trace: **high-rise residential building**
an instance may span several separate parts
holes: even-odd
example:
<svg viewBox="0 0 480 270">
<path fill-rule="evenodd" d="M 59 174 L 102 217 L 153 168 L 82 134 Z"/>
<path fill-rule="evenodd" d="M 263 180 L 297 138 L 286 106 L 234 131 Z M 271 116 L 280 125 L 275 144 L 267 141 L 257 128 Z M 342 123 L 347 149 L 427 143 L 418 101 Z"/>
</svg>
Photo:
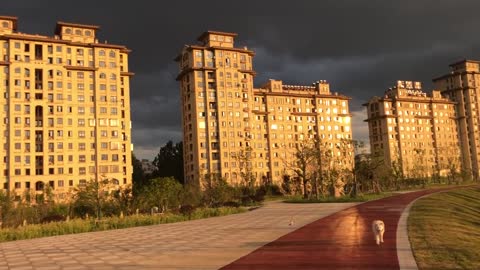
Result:
<svg viewBox="0 0 480 270">
<path fill-rule="evenodd" d="M 456 108 L 458 127 L 462 157 L 465 171 L 471 174 L 477 180 L 480 175 L 480 116 L 479 112 L 480 106 L 480 74 L 479 61 L 463 60 L 450 65 L 451 71 L 446 75 L 433 79 L 436 88 L 440 90 L 443 95 L 448 97 L 457 103 Z"/>
<path fill-rule="evenodd" d="M 17 17 L 0 16 L 0 87 L 2 94 L 0 101 L 2 120 L 0 124 L 2 143 L 0 154 L 3 160 L 0 165 L 3 176 L 0 181 L 3 188 L 12 191 L 19 196 L 29 192 L 41 192 L 49 185 L 58 200 L 64 199 L 74 187 L 85 185 L 87 181 L 107 178 L 120 185 L 131 183 L 131 135 L 129 84 L 132 74 L 128 69 L 128 55 L 130 51 L 124 46 L 98 42 L 96 36 L 99 26 L 58 22 L 53 36 L 21 33 L 17 31 Z"/>
<path fill-rule="evenodd" d="M 455 103 L 441 96 L 440 91 L 433 90 L 430 95 L 423 91 L 420 82 L 404 81 L 398 81 L 396 86 L 388 89 L 383 97 L 374 97 L 364 104 L 367 109 L 370 145 L 372 154 L 382 155 L 387 166 L 396 166 L 396 169 L 401 169 L 406 177 L 447 176 L 453 172 L 458 173 L 461 168 L 461 162 L 456 120 Z"/>
<path fill-rule="evenodd" d="M 241 175 L 246 166 L 251 169 L 257 182 L 270 182 L 279 183 L 286 174 L 293 175 L 292 170 L 287 164 L 292 164 L 298 144 L 310 138 L 318 138 L 331 155 L 331 162 L 335 162 L 343 168 L 350 168 L 353 164 L 353 150 L 350 142 L 345 148 L 339 144 L 351 141 L 351 117 L 348 104 L 350 98 L 330 91 L 329 84 L 325 81 L 318 81 L 310 85 L 287 85 L 278 80 L 271 80 L 259 88 L 254 88 L 253 52 L 245 47 L 237 49 L 234 45 L 235 33 L 208 31 L 199 36 L 200 45 L 186 45 L 175 60 L 179 63 L 180 72 L 177 79 L 180 83 L 182 104 L 184 155 L 184 173 L 186 182 L 198 182 L 206 174 L 213 174 L 223 177 L 233 184 L 242 182 Z"/>
</svg>

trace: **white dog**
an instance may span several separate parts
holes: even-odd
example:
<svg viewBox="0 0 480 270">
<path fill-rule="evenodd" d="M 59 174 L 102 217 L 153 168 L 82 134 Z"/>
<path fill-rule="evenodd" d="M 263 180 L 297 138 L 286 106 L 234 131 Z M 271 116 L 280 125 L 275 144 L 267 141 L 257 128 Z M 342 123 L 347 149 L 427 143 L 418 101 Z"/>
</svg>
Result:
<svg viewBox="0 0 480 270">
<path fill-rule="evenodd" d="M 378 245 L 384 242 L 383 240 L 383 236 L 385 231 L 385 225 L 383 221 L 379 220 L 374 220 L 372 223 L 372 230 L 374 234 L 376 243 Z"/>
</svg>

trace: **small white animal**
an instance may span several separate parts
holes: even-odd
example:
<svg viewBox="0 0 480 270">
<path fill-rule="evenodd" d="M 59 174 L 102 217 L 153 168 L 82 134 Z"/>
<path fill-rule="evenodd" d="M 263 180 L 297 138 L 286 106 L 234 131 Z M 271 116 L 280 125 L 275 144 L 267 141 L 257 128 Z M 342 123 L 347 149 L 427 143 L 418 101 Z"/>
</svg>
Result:
<svg viewBox="0 0 480 270">
<path fill-rule="evenodd" d="M 374 220 L 372 223 L 372 230 L 374 234 L 375 238 L 376 244 L 379 245 L 384 242 L 383 237 L 385 230 L 385 225 L 383 221 L 381 220 Z"/>
<path fill-rule="evenodd" d="M 289 226 L 290 226 L 294 225 L 295 221 L 294 223 L 294 219 L 292 216 L 289 222 Z"/>
</svg>

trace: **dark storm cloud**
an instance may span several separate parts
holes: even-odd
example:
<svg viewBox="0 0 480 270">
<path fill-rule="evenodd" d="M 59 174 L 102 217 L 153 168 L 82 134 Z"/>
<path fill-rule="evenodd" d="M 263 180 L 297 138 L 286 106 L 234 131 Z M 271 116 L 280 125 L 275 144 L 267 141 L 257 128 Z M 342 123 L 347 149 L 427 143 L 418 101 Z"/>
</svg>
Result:
<svg viewBox="0 0 480 270">
<path fill-rule="evenodd" d="M 309 84 L 316 80 L 325 79 L 330 82 L 332 90 L 352 97 L 351 108 L 354 115 L 354 136 L 364 140 L 369 132 L 361 121 L 365 116 L 361 104 L 374 95 L 382 95 L 383 91 L 399 79 L 423 81 L 428 90 L 432 87 L 431 78 L 448 72 L 448 64 L 463 58 L 480 59 L 480 36 L 476 34 L 480 24 L 480 16 L 476 16 L 480 6 L 480 1 L 409 0 L 405 1 L 344 1 L 340 0 L 324 1 L 185 1 L 129 1 L 3 0 L 0 6 L 0 14 L 19 16 L 19 31 L 52 35 L 57 20 L 100 25 L 99 39 L 110 43 L 126 45 L 133 50 L 130 56 L 130 70 L 136 73 L 131 82 L 133 137 L 137 156 L 151 158 L 167 140 L 172 139 L 177 141 L 181 139 L 181 122 L 178 83 L 174 80 L 178 71 L 173 59 L 185 44 L 195 43 L 197 36 L 207 29 L 240 33 L 236 40 L 237 46 L 247 46 L 257 52 L 253 62 L 258 75 L 255 82 L 257 86 L 269 79 L 280 79 L 287 83 Z"/>
</svg>

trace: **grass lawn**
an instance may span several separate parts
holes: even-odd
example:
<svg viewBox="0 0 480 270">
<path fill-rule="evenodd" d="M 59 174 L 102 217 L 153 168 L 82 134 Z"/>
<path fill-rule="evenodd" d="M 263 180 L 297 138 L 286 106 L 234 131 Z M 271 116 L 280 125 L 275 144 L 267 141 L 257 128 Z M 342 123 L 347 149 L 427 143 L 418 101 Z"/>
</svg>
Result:
<svg viewBox="0 0 480 270">
<path fill-rule="evenodd" d="M 476 187 L 472 187 L 459 190 L 439 193 L 420 199 L 412 206 L 408 220 L 408 233 L 416 261 L 419 269 L 480 269 L 480 188 Z"/>
<path fill-rule="evenodd" d="M 73 219 L 69 221 L 61 222 L 54 222 L 43 224 L 34 224 L 23 226 L 16 228 L 6 228 L 0 229 L 0 242 L 35 238 L 60 235 L 99 231 L 150 225 L 169 223 L 227 215 L 241 213 L 248 211 L 248 209 L 243 207 L 235 208 L 225 207 L 219 208 L 201 208 L 197 209 L 189 216 L 178 214 L 169 213 L 154 215 L 136 215 L 126 216 L 122 218 L 118 217 L 109 217 L 103 218 L 100 222 L 96 222 L 95 219 Z"/>
</svg>

